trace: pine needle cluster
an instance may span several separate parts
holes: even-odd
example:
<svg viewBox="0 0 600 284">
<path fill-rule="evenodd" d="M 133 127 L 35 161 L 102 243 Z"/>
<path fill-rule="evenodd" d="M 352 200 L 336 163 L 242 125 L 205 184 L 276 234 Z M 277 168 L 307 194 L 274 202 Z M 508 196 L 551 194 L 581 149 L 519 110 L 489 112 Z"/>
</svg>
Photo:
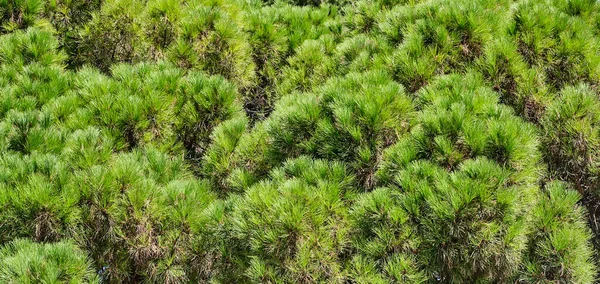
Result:
<svg viewBox="0 0 600 284">
<path fill-rule="evenodd" d="M 0 283 L 596 283 L 600 258 L 600 95 L 600 2 L 592 0 L 420 0 L 230 0 L 0 0 Z"/>
</svg>

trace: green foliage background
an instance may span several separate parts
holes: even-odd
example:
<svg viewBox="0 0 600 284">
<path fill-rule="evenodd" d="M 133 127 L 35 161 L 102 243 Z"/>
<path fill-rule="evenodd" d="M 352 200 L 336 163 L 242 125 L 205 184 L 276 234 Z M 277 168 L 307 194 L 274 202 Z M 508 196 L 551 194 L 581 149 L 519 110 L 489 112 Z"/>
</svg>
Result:
<svg viewBox="0 0 600 284">
<path fill-rule="evenodd" d="M 286 0 L 0 0 L 0 283 L 595 283 L 600 262 L 600 75 L 600 2 L 592 0 L 360 0 L 356 1 Z"/>
</svg>

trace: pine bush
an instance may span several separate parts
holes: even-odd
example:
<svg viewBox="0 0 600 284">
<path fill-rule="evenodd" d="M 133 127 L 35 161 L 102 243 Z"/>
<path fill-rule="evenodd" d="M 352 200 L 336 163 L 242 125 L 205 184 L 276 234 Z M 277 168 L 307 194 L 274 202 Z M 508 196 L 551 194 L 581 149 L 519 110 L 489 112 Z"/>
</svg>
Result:
<svg viewBox="0 0 600 284">
<path fill-rule="evenodd" d="M 600 3 L 592 0 L 458 0 L 362 0 L 358 1 L 250 0 L 0 0 L 0 283 L 597 283 L 600 240 L 599 141 Z"/>
<path fill-rule="evenodd" d="M 344 281 L 343 259 L 348 246 L 347 201 L 355 193 L 351 187 L 352 179 L 340 163 L 328 163 L 303 157 L 285 163 L 283 167 L 272 172 L 272 181 L 262 182 L 253 186 L 247 190 L 244 196 L 233 200 L 233 208 L 227 224 L 232 240 L 226 241 L 236 243 L 240 246 L 235 252 L 241 260 L 235 260 L 242 265 L 245 281 L 256 282 L 265 282 L 306 283 L 317 282 L 340 283 Z"/>
<path fill-rule="evenodd" d="M 34 25 L 43 9 L 43 1 L 39 0 L 3 0 L 0 4 L 0 30 L 2 34 L 13 32 L 20 29 L 24 29 Z"/>
<path fill-rule="evenodd" d="M 530 244 L 526 256 L 524 271 L 519 281 L 527 283 L 552 282 L 575 283 L 588 283 L 593 282 L 595 277 L 590 244 L 582 240 L 581 236 L 590 235 L 589 229 L 583 221 L 583 208 L 575 203 L 580 198 L 577 193 L 569 189 L 566 184 L 559 182 L 553 182 L 546 185 L 546 190 L 533 211 L 533 221 L 534 227 L 529 240 Z"/>
<path fill-rule="evenodd" d="M 0 248 L 0 263 L 2 263 L 2 268 L 0 271 L 0 278 L 3 282 L 10 283 L 99 283 L 84 252 L 69 242 L 64 242 L 49 244 L 38 244 L 25 239 L 17 239 Z"/>
<path fill-rule="evenodd" d="M 424 265 L 424 269 L 442 281 L 455 282 L 476 282 L 485 279 L 502 282 L 507 281 L 518 271 L 528 232 L 527 223 L 535 198 L 539 155 L 536 151 L 536 135 L 525 123 L 514 117 L 509 109 L 497 104 L 497 96 L 481 83 L 480 79 L 473 74 L 463 78 L 453 75 L 439 79 L 418 93 L 421 102 L 427 104 L 416 116 L 416 124 L 411 132 L 387 151 L 384 165 L 379 173 L 382 182 L 395 191 L 384 190 L 378 191 L 356 212 L 362 212 L 382 202 L 391 202 L 389 217 L 374 217 L 382 225 L 401 226 L 397 233 L 367 230 L 365 234 L 366 240 L 359 240 L 360 250 L 380 249 L 375 258 L 383 262 L 394 257 L 405 258 L 418 250 L 415 261 Z M 359 225 L 364 228 L 365 221 L 359 221 Z M 403 231 L 402 225 L 411 228 Z"/>
</svg>

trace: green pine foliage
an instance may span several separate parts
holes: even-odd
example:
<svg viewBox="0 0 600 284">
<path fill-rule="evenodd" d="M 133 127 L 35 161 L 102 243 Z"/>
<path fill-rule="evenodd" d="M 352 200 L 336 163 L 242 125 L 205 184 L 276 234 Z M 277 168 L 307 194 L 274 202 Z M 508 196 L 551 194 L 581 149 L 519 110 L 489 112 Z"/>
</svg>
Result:
<svg viewBox="0 0 600 284">
<path fill-rule="evenodd" d="M 569 189 L 567 185 L 561 182 L 552 182 L 547 184 L 542 197 L 533 209 L 533 220 L 534 230 L 532 230 L 523 273 L 519 281 L 526 283 L 545 283 L 550 282 L 573 283 L 589 283 L 594 281 L 595 276 L 592 272 L 592 254 L 590 248 L 590 244 L 582 240 L 579 236 L 591 234 L 583 221 L 583 208 L 576 204 L 579 198 L 577 193 Z"/>
<path fill-rule="evenodd" d="M 0 248 L 0 261 L 1 265 L 0 274 L 0 281 L 7 283 L 99 283 L 98 279 L 91 268 L 90 262 L 87 258 L 84 252 L 69 242 L 63 242 L 48 244 L 40 244 L 24 239 L 16 239 Z"/>
<path fill-rule="evenodd" d="M 10 33 L 17 30 L 26 28 L 34 25 L 44 7 L 43 1 L 39 0 L 3 0 L 0 4 L 0 30 L 1 34 Z"/>
<path fill-rule="evenodd" d="M 133 66 L 122 64 L 113 66 L 110 78 L 94 69 L 83 69 L 78 72 L 74 88 L 79 108 L 67 122 L 73 128 L 82 129 L 92 124 L 108 131 L 111 139 L 115 141 L 117 149 L 131 149 L 148 145 L 155 146 L 173 154 L 177 154 L 183 151 L 186 157 L 195 165 L 208 147 L 213 128 L 222 122 L 243 115 L 239 96 L 234 85 L 221 77 L 211 77 L 199 72 L 186 72 L 167 63 L 151 64 L 142 63 Z"/>
<path fill-rule="evenodd" d="M 456 0 L 362 0 L 358 1 L 284 0 L 0 0 L 0 283 L 597 283 L 600 258 L 600 129 L 600 2 L 592 0 Z"/>
<path fill-rule="evenodd" d="M 217 167 L 222 168 L 221 172 L 229 171 L 229 187 L 234 190 L 237 185 L 259 180 L 271 169 L 288 159 L 305 155 L 335 161 L 343 161 L 356 173 L 358 183 L 369 189 L 373 187 L 375 171 L 380 163 L 383 150 L 393 144 L 408 128 L 408 116 L 413 110 L 412 100 L 405 94 L 402 86 L 392 81 L 391 77 L 383 70 L 362 73 L 352 73 L 342 78 L 332 78 L 317 91 L 310 93 L 293 93 L 279 100 L 276 110 L 268 119 L 254 128 L 259 134 L 244 132 L 248 126 L 242 126 L 243 122 L 233 123 L 215 132 L 218 137 L 207 155 L 206 167 L 210 172 Z"/>
<path fill-rule="evenodd" d="M 415 117 L 415 125 L 410 133 L 388 150 L 384 158 L 384 165 L 380 171 L 382 182 L 390 188 L 373 192 L 362 207 L 357 208 L 359 224 L 364 229 L 366 220 L 361 220 L 364 209 L 386 228 L 388 223 L 398 230 L 396 234 L 381 229 L 365 232 L 367 241 L 359 240 L 360 249 L 371 252 L 368 248 L 372 246 L 380 249 L 375 259 L 387 260 L 396 257 L 406 258 L 416 251 L 416 261 L 424 264 L 424 269 L 442 281 L 455 282 L 477 282 L 486 279 L 493 281 L 506 282 L 518 270 L 527 237 L 527 223 L 535 196 L 539 155 L 536 150 L 535 133 L 526 124 L 513 116 L 511 110 L 497 104 L 497 96 L 483 85 L 476 76 L 468 75 L 464 78 L 457 76 L 441 77 L 419 92 L 420 101 L 427 104 Z M 372 210 L 388 202 L 392 204 L 389 217 L 378 217 L 378 212 Z"/>
<path fill-rule="evenodd" d="M 141 36 L 140 23 L 135 19 L 139 19 L 139 12 L 143 8 L 142 4 L 136 1 L 122 0 L 116 0 L 114 1 L 107 1 L 102 5 L 101 9 L 91 14 L 90 20 L 84 24 L 79 33 L 78 37 L 79 45 L 74 48 L 73 63 L 77 65 L 87 64 L 91 64 L 95 66 L 103 72 L 108 72 L 112 64 L 120 62 L 126 62 L 131 63 L 139 60 L 144 50 L 136 50 L 142 47 L 134 42 Z"/>
<path fill-rule="evenodd" d="M 341 283 L 345 280 L 344 260 L 349 244 L 349 226 L 347 222 L 347 204 L 355 194 L 355 190 L 351 187 L 353 181 L 341 163 L 330 163 L 303 157 L 286 162 L 282 167 L 270 172 L 271 180 L 259 183 L 249 188 L 243 196 L 231 199 L 233 209 L 226 224 L 230 238 L 226 241 L 237 245 L 235 262 L 243 265 L 242 278 L 254 283 L 311 283 L 316 282 Z"/>
<path fill-rule="evenodd" d="M 255 76 L 254 63 L 251 56 L 251 49 L 246 36 L 241 27 L 237 25 L 238 19 L 235 6 L 215 1 L 217 3 L 203 3 L 193 8 L 187 11 L 180 24 L 180 34 L 171 51 L 169 58 L 179 66 L 183 68 L 197 68 L 214 75 L 219 74 L 237 84 L 241 89 L 252 85 Z"/>
<path fill-rule="evenodd" d="M 549 106 L 542 121 L 543 128 L 546 133 L 544 141 L 549 168 L 551 173 L 558 178 L 571 182 L 581 194 L 588 192 L 598 196 L 598 183 L 596 179 L 600 170 L 600 149 L 599 144 L 600 133 L 596 126 L 600 121 L 599 102 L 595 93 L 586 85 L 578 85 L 578 86 L 565 88 Z"/>
</svg>

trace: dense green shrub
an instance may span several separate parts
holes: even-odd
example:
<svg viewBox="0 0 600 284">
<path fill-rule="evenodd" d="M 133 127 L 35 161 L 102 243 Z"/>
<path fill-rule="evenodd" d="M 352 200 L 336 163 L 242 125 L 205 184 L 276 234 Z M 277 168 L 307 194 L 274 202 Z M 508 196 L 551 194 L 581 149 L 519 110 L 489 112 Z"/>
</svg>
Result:
<svg viewBox="0 0 600 284">
<path fill-rule="evenodd" d="M 491 31 L 498 29 L 498 17 L 493 9 L 487 7 L 494 5 L 486 1 L 459 1 L 447 6 L 441 2 L 427 2 L 417 5 L 411 12 L 401 8 L 391 10 L 379 25 L 381 30 L 394 44 L 398 44 L 398 48 L 387 58 L 387 65 L 393 73 L 396 79 L 401 83 L 411 92 L 415 92 L 426 84 L 436 75 L 465 70 L 475 60 L 481 56 L 486 42 L 492 38 Z"/>
<path fill-rule="evenodd" d="M 537 123 L 543 115 L 546 105 L 550 99 L 550 93 L 547 87 L 543 84 L 543 80 L 539 78 L 535 69 L 528 68 L 526 63 L 520 55 L 514 41 L 506 37 L 501 37 L 488 44 L 484 49 L 482 59 L 478 62 L 478 66 L 491 85 L 493 89 L 499 93 L 501 102 L 512 107 L 521 116 L 530 121 Z"/>
<path fill-rule="evenodd" d="M 598 145 L 600 4 L 592 0 L 359 1 L 165 0 L 0 0 L 0 282 L 15 283 L 445 283 L 590 283 L 597 281 L 599 237 Z"/>
<path fill-rule="evenodd" d="M 238 244 L 239 248 L 235 251 L 244 270 L 244 274 L 250 282 L 285 283 L 309 283 L 316 282 L 343 283 L 344 277 L 343 259 L 348 248 L 347 202 L 355 193 L 351 187 L 352 179 L 341 164 L 310 160 L 307 156 L 286 162 L 283 167 L 271 172 L 271 181 L 262 182 L 253 186 L 247 190 L 244 196 L 233 200 L 233 209 L 227 225 L 232 239 L 227 241 Z"/>
<path fill-rule="evenodd" d="M 203 76 L 190 75 L 182 86 L 180 97 L 175 108 L 176 122 L 176 128 L 178 139 L 182 141 L 183 145 L 186 150 L 186 155 L 195 161 L 200 159 L 210 144 L 210 135 L 215 126 L 224 121 L 237 118 L 244 116 L 238 98 L 234 85 L 219 77 L 207 78 Z"/>
<path fill-rule="evenodd" d="M 595 277 L 590 244 L 582 240 L 581 236 L 589 235 L 589 229 L 582 220 L 583 208 L 576 204 L 579 196 L 576 192 L 570 191 L 565 184 L 558 182 L 553 182 L 546 185 L 546 190 L 533 211 L 533 223 L 534 229 L 529 240 L 530 243 L 523 268 L 525 270 L 518 281 L 526 283 L 554 282 L 569 283 L 591 283 Z"/>
<path fill-rule="evenodd" d="M 380 161 L 382 151 L 395 142 L 399 135 L 406 132 L 408 115 L 413 109 L 412 100 L 405 95 L 402 87 L 393 81 L 385 71 L 377 70 L 364 73 L 352 73 L 345 77 L 333 78 L 313 93 L 293 93 L 280 99 L 274 113 L 260 125 L 255 126 L 252 133 L 244 132 L 247 128 L 242 121 L 230 124 L 216 131 L 215 143 L 207 156 L 206 170 L 230 171 L 228 181 L 232 187 L 259 179 L 270 169 L 289 159 L 303 155 L 345 162 L 357 176 L 357 182 L 368 189 L 374 185 L 374 173 Z M 225 178 L 219 174 L 218 179 Z"/>
<path fill-rule="evenodd" d="M 185 151 L 185 156 L 195 165 L 202 156 L 209 144 L 212 129 L 221 122 L 243 115 L 239 97 L 234 85 L 220 77 L 211 77 L 195 72 L 186 72 L 167 63 L 158 64 L 117 65 L 112 68 L 111 77 L 102 74 L 93 69 L 85 69 L 78 72 L 75 85 L 80 107 L 69 120 L 69 124 L 78 129 L 92 124 L 108 131 L 111 139 L 115 140 L 116 147 L 130 149 L 147 145 L 153 145 L 173 154 Z"/>
<path fill-rule="evenodd" d="M 377 188 L 371 192 L 358 197 L 350 211 L 350 223 L 354 232 L 352 236 L 352 247 L 357 251 L 349 262 L 349 277 L 357 283 L 383 283 L 394 282 L 423 283 L 428 280 L 428 276 L 417 261 L 415 252 L 420 243 L 421 239 L 411 222 L 409 214 L 401 203 L 402 197 L 400 192 L 384 188 Z"/>
<path fill-rule="evenodd" d="M 98 265 L 108 267 L 102 276 L 112 281 L 121 281 L 125 279 L 146 279 L 160 283 L 193 279 L 199 274 L 198 269 L 211 261 L 195 253 L 204 242 L 204 210 L 213 198 L 205 182 L 192 179 L 180 160 L 170 158 L 154 149 L 148 149 L 144 151 L 137 150 L 129 154 L 120 155 L 110 161 L 104 166 L 95 166 L 75 173 L 67 188 L 79 189 L 80 219 L 80 227 L 83 231 L 73 237 L 84 245 Z"/>
<path fill-rule="evenodd" d="M 34 63 L 42 66 L 46 66 L 62 64 L 65 58 L 63 53 L 58 52 L 58 41 L 49 30 L 35 28 L 30 28 L 25 31 L 21 31 L 2 36 L 0 48 L 0 63 L 4 65 L 7 70 L 15 69 L 19 71 L 26 66 Z M 3 77 L 11 73 L 9 72 L 3 73 Z"/>
<path fill-rule="evenodd" d="M 598 202 L 600 195 L 597 177 L 600 170 L 600 152 L 598 124 L 600 119 L 598 96 L 588 85 L 566 86 L 557 96 L 553 102 L 549 104 L 545 113 L 541 120 L 541 127 L 544 134 L 542 139 L 545 159 L 548 165 L 550 177 L 570 182 L 573 188 L 583 196 L 583 200 L 590 212 L 589 224 L 594 232 L 598 235 L 600 228 L 596 221 Z M 596 237 L 594 241 L 596 246 L 600 244 L 600 239 Z"/>
<path fill-rule="evenodd" d="M 344 161 L 355 171 L 360 182 L 367 188 L 372 187 L 372 178 L 383 149 L 394 143 L 398 136 L 406 131 L 408 114 L 413 110 L 412 101 L 403 93 L 403 88 L 396 83 L 383 71 L 373 71 L 366 73 L 351 73 L 347 77 L 332 79 L 313 95 L 307 94 L 299 94 L 282 98 L 278 106 L 281 111 L 274 113 L 268 122 L 267 131 L 271 139 L 267 154 L 272 159 L 279 161 L 302 154 L 311 154 L 316 157 Z"/>
<path fill-rule="evenodd" d="M 181 21 L 181 34 L 175 43 L 169 58 L 179 66 L 185 68 L 198 68 L 214 75 L 218 74 L 233 81 L 241 88 L 247 87 L 253 84 L 255 75 L 254 63 L 250 54 L 251 50 L 245 35 L 237 25 L 235 14 L 229 12 L 225 4 L 221 7 L 215 4 L 192 6 L 192 10 L 188 11 Z"/>
<path fill-rule="evenodd" d="M 23 239 L 16 239 L 0 249 L 0 280 L 6 283 L 99 283 L 84 252 L 69 242 L 63 242 L 51 244 L 39 244 Z"/>
<path fill-rule="evenodd" d="M 520 4 L 514 16 L 515 19 L 509 33 L 514 34 L 519 52 L 523 58 L 530 66 L 535 67 L 543 74 L 548 87 L 560 90 L 563 86 L 580 82 L 598 82 L 598 71 L 597 42 L 588 40 L 591 36 L 585 20 L 586 14 L 592 12 L 597 5 L 595 1 L 570 1 L 559 0 L 555 1 L 525 1 Z"/>
<path fill-rule="evenodd" d="M 416 125 L 410 133 L 387 151 L 384 166 L 379 173 L 382 182 L 396 191 L 382 190 L 375 192 L 356 209 L 358 225 L 366 239 L 358 239 L 359 248 L 381 262 L 379 269 L 383 270 L 387 261 L 397 257 L 405 259 L 417 250 L 416 261 L 423 264 L 425 269 L 443 281 L 456 282 L 474 282 L 486 279 L 503 282 L 508 280 L 518 271 L 527 235 L 527 221 L 531 207 L 535 199 L 538 164 L 535 135 L 532 129 L 511 114 L 510 110 L 498 104 L 496 95 L 486 88 L 476 76 L 470 75 L 464 78 L 453 75 L 437 79 L 419 93 L 420 101 L 426 104 L 416 117 Z M 392 203 L 388 218 L 377 217 L 377 212 L 365 211 L 375 219 L 363 219 L 365 210 L 371 210 L 386 203 Z M 377 228 L 385 228 L 387 224 L 398 231 L 385 232 Z M 382 223 L 368 228 L 369 220 Z"/>
<path fill-rule="evenodd" d="M 0 2 L 0 30 L 1 34 L 9 33 L 32 26 L 38 18 L 42 10 L 44 4 L 42 0 L 4 0 Z"/>
<path fill-rule="evenodd" d="M 600 171 L 600 133 L 597 126 L 600 121 L 600 104 L 596 95 L 587 85 L 580 85 L 576 87 L 566 87 L 560 94 L 549 106 L 542 120 L 542 126 L 545 133 L 543 141 L 544 143 L 546 159 L 549 165 L 550 173 L 560 179 L 572 182 L 579 193 L 599 195 L 598 183 L 596 180 Z"/>
</svg>

